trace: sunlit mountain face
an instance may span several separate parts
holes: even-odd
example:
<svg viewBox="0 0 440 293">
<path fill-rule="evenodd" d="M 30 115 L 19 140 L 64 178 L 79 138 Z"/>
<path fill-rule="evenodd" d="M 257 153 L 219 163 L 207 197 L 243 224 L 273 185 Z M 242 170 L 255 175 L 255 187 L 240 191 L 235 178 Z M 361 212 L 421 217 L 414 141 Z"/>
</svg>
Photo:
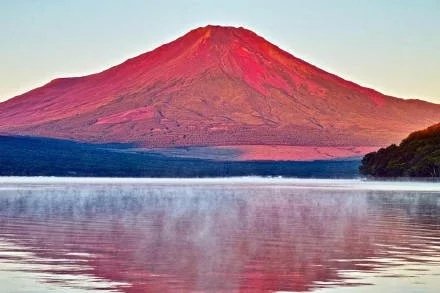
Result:
<svg viewBox="0 0 440 293">
<path fill-rule="evenodd" d="M 172 42 L 99 73 L 82 77 L 56 79 L 41 87 L 0 104 L 0 133 L 50 137 L 101 143 L 115 142 L 132 143 L 139 147 L 158 147 L 163 148 L 187 146 L 232 148 L 241 154 L 240 159 L 311 159 L 359 156 L 375 148 L 399 141 L 409 133 L 440 121 L 440 106 L 417 100 L 404 100 L 388 96 L 337 77 L 291 55 L 254 33 L 244 28 L 206 26 L 192 31 Z"/>
<path fill-rule="evenodd" d="M 0 261 L 2 269 L 0 276 L 14 273 L 35 280 L 41 286 L 80 290 L 75 292 L 99 291 L 104 292 L 244 292 L 309 291 L 345 287 L 378 289 L 397 278 L 406 289 L 418 284 L 429 291 L 436 279 L 428 277 L 439 273 L 440 255 L 440 199 L 438 191 L 396 191 L 402 186 L 375 189 L 373 184 L 360 188 L 349 181 L 341 185 L 323 181 L 322 183 L 298 182 L 272 185 L 244 182 L 227 185 L 212 183 L 195 186 L 191 183 L 99 184 L 26 184 L 19 190 L 11 190 L 5 183 L 0 191 Z M 40 292 L 35 285 L 33 292 Z"/>
</svg>

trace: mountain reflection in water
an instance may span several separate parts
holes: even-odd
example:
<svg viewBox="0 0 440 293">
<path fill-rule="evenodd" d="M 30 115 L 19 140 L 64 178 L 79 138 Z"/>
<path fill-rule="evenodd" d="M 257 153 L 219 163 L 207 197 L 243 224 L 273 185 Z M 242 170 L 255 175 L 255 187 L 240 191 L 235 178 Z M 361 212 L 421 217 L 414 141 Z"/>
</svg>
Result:
<svg viewBox="0 0 440 293">
<path fill-rule="evenodd" d="M 410 191 L 374 188 L 362 189 L 362 182 L 348 181 L 342 185 L 319 181 L 281 181 L 275 184 L 247 181 L 230 183 L 214 181 L 203 184 L 153 181 L 149 183 L 131 184 L 52 183 L 0 184 L 0 281 L 6 292 L 195 292 L 251 292 L 331 290 L 335 288 L 376 291 L 382 289 L 399 291 L 415 289 L 435 292 L 440 283 L 440 190 Z M 432 187 L 435 183 L 425 183 Z"/>
</svg>

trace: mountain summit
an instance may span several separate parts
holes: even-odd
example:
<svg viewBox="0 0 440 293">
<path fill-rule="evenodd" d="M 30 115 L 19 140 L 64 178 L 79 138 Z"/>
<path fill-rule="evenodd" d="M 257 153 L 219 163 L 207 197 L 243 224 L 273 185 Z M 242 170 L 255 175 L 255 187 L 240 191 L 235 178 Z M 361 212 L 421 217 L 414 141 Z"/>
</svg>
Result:
<svg viewBox="0 0 440 293">
<path fill-rule="evenodd" d="M 132 143 L 144 147 L 276 145 L 310 147 L 354 147 L 381 146 L 398 141 L 412 131 L 440 121 L 440 105 L 416 100 L 404 100 L 388 96 L 340 78 L 291 55 L 249 30 L 242 28 L 215 26 L 210 25 L 193 30 L 172 42 L 99 73 L 81 77 L 56 79 L 41 87 L 30 91 L 0 104 L 0 133 L 60 138 L 99 143 L 116 142 Z"/>
</svg>

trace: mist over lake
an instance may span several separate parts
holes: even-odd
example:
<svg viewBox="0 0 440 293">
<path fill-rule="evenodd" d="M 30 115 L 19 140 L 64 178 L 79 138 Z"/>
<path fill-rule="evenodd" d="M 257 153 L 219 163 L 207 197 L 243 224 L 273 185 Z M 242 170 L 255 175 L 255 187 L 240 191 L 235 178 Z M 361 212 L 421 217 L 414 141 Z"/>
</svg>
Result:
<svg viewBox="0 0 440 293">
<path fill-rule="evenodd" d="M 4 292 L 209 292 L 245 292 L 304 291 L 329 292 L 336 290 L 359 292 L 400 292 L 404 291 L 436 292 L 440 284 L 440 188 L 439 183 L 419 182 L 378 182 L 355 180 L 274 179 L 252 178 L 210 179 L 128 179 L 2 178 L 0 182 L 0 280 Z"/>
</svg>

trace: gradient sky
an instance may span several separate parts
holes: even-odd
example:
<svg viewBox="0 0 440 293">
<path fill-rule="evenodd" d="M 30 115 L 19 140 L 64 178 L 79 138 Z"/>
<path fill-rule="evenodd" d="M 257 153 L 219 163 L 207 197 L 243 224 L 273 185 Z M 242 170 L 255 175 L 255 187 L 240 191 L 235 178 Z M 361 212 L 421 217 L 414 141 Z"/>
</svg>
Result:
<svg viewBox="0 0 440 293">
<path fill-rule="evenodd" d="M 0 101 L 41 85 L 57 77 L 79 76 L 99 71 L 170 41 L 196 27 L 212 24 L 243 26 L 253 30 L 294 55 L 337 75 L 388 94 L 404 98 L 418 98 L 440 103 L 440 0 L 320 0 L 273 0 L 192 1 L 88 0 L 15 0 L 1 2 L 0 10 Z"/>
</svg>

